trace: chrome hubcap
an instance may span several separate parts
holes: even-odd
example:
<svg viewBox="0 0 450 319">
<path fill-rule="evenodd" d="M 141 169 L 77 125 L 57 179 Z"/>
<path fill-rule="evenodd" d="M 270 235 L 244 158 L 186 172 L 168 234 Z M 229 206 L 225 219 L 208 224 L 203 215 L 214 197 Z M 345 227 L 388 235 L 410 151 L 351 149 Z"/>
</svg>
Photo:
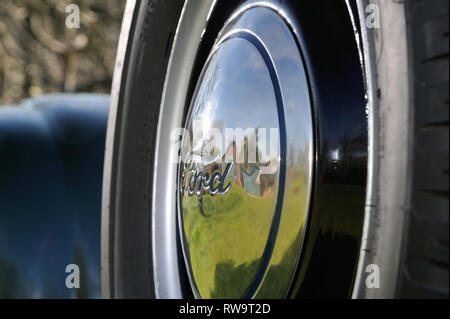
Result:
<svg viewBox="0 0 450 319">
<path fill-rule="evenodd" d="M 297 268 L 304 237 L 311 195 L 314 145 L 311 106 L 305 70 L 295 36 L 291 33 L 288 22 L 272 9 L 264 7 L 247 7 L 238 12 L 223 28 L 199 79 L 186 120 L 187 135 L 183 139 L 182 162 L 178 173 L 179 225 L 187 269 L 194 295 L 198 298 L 278 298 L 286 296 Z"/>
</svg>

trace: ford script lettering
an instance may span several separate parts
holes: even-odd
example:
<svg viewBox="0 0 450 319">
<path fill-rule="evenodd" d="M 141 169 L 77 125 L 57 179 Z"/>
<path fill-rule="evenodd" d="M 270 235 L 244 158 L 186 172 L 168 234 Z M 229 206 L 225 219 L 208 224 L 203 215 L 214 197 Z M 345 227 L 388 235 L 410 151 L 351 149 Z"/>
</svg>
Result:
<svg viewBox="0 0 450 319">
<path fill-rule="evenodd" d="M 219 164 L 211 165 L 201 170 L 193 164 L 186 166 L 182 173 L 180 189 L 182 196 L 187 192 L 189 196 L 206 194 L 215 195 L 217 194 L 222 195 L 227 193 L 230 189 L 232 185 L 228 180 L 228 175 L 234 163 L 229 163 L 224 166 Z"/>
</svg>

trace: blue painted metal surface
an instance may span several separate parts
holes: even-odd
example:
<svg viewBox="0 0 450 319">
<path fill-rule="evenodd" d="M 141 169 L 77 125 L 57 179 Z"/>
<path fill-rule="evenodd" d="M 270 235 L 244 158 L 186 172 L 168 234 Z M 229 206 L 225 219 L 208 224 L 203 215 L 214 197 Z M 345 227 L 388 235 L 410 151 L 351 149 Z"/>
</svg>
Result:
<svg viewBox="0 0 450 319">
<path fill-rule="evenodd" d="M 101 194 L 104 148 L 109 100 L 108 96 L 87 94 L 75 95 L 60 94 L 27 100 L 17 107 L 0 107 L 0 298 L 100 298 L 100 240 Z M 68 274 L 65 270 L 68 264 L 77 264 L 80 268 L 80 289 L 67 289 L 65 282 Z"/>
</svg>

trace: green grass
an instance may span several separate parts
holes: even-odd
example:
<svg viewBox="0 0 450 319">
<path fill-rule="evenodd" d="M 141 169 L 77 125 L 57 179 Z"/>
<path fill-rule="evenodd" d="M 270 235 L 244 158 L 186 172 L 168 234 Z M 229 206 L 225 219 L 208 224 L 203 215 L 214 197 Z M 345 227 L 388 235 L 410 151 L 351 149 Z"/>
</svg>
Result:
<svg viewBox="0 0 450 319">
<path fill-rule="evenodd" d="M 218 298 L 222 297 L 235 298 L 241 297 L 252 282 L 260 263 L 260 259 L 264 250 L 274 214 L 276 192 L 262 198 L 247 195 L 243 189 L 234 184 L 227 195 L 217 196 L 204 195 L 203 201 L 204 215 L 200 211 L 197 197 L 184 197 L 182 203 L 184 212 L 183 219 L 186 238 L 189 247 L 192 271 L 202 297 L 207 298 Z M 276 294 L 278 290 L 288 285 L 297 261 L 296 251 L 300 250 L 305 212 L 300 208 L 304 206 L 305 194 L 300 189 L 301 177 L 291 177 L 286 192 L 291 194 L 285 202 L 275 249 L 266 279 L 268 289 L 263 288 L 259 295 L 264 297 Z M 274 276 L 274 272 L 279 274 Z"/>
</svg>

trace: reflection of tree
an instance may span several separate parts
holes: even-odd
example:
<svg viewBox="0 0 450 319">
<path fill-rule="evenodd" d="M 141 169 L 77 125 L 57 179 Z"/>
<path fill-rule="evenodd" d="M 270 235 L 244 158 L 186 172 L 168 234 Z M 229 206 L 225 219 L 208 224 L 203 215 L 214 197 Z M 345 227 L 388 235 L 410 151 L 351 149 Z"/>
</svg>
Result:
<svg viewBox="0 0 450 319">
<path fill-rule="evenodd" d="M 235 164 L 232 169 L 231 176 L 237 184 L 245 189 L 248 193 L 256 196 L 263 197 L 272 189 L 276 182 L 276 178 L 277 174 L 262 174 L 260 168 L 268 165 L 272 159 L 267 163 L 263 163 L 260 159 L 263 157 L 259 149 L 257 130 L 255 130 L 251 136 L 245 136 L 240 150 L 238 150 L 236 141 L 234 139 L 228 146 L 222 158 L 224 162 L 231 158 Z"/>
</svg>

